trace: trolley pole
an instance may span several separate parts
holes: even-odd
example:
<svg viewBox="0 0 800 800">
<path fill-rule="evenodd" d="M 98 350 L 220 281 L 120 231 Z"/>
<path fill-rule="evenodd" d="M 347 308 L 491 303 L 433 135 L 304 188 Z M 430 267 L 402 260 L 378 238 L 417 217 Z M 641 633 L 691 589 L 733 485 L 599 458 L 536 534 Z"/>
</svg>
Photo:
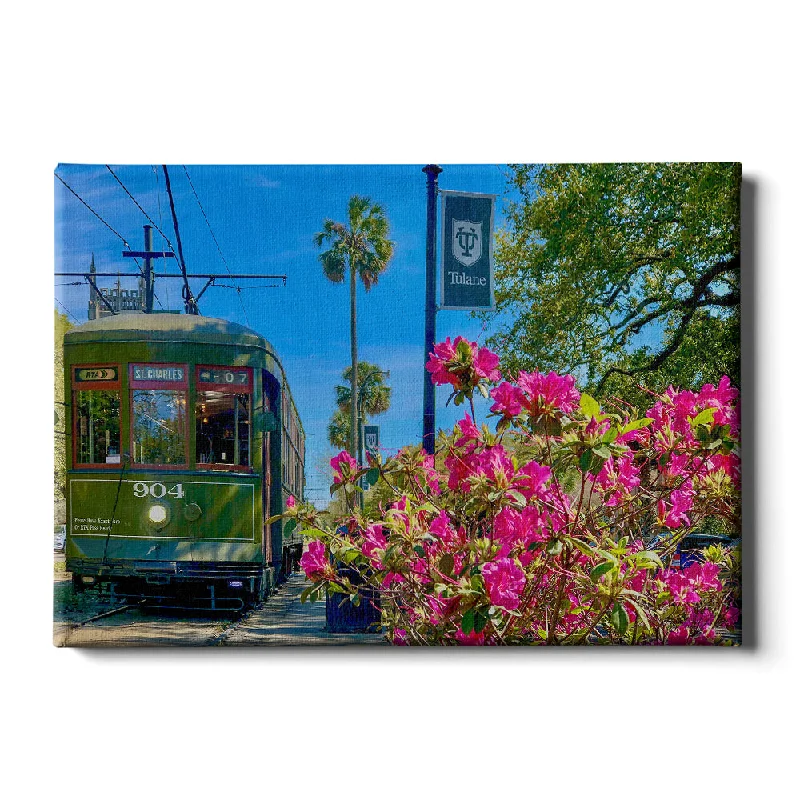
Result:
<svg viewBox="0 0 800 800">
<path fill-rule="evenodd" d="M 438 176 L 443 170 L 438 165 L 430 164 L 421 170 L 427 175 L 427 225 L 426 250 L 425 332 L 424 363 L 426 363 L 429 355 L 433 350 L 436 332 L 436 239 Z M 424 453 L 433 454 L 435 447 L 435 389 L 431 374 L 423 367 L 423 435 L 422 442 Z"/>
<path fill-rule="evenodd" d="M 175 258 L 174 253 L 162 252 L 154 252 L 152 249 L 152 227 L 149 225 L 144 225 L 144 251 L 126 251 L 122 253 L 123 257 L 142 258 L 144 263 L 145 296 L 144 309 L 145 313 L 152 313 L 153 308 L 154 290 L 154 283 L 155 275 L 152 266 L 152 260 L 156 258 Z"/>
<path fill-rule="evenodd" d="M 151 258 L 148 254 L 144 258 L 145 280 L 145 313 L 152 313 L 153 308 L 154 280 Z M 152 229 L 150 225 L 144 225 L 144 252 L 149 253 L 152 249 Z"/>
</svg>

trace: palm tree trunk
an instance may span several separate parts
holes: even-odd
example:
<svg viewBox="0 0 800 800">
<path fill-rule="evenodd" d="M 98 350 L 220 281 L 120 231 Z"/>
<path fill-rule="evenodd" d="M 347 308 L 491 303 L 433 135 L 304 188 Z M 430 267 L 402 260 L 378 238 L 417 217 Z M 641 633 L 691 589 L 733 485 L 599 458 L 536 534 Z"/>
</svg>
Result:
<svg viewBox="0 0 800 800">
<path fill-rule="evenodd" d="M 356 270 L 351 257 L 350 264 L 350 285 L 351 301 L 350 305 L 351 317 L 350 323 L 351 341 L 351 411 L 350 454 L 353 458 L 357 458 L 357 443 L 358 439 L 357 422 L 358 366 L 356 318 Z"/>
</svg>

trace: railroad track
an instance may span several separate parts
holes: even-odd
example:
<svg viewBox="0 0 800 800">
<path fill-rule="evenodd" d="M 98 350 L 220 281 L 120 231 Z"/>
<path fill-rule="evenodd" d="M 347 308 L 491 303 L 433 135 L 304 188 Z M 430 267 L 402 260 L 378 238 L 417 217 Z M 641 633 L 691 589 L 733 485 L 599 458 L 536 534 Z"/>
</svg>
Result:
<svg viewBox="0 0 800 800">
<path fill-rule="evenodd" d="M 128 604 L 111 609 L 107 611 L 93 616 L 79 622 L 69 624 L 68 629 L 77 629 L 96 621 L 105 618 L 135 609 L 141 608 L 146 601 L 142 600 L 137 603 L 132 604 Z"/>
<path fill-rule="evenodd" d="M 227 611 L 222 619 L 206 611 L 188 609 L 188 616 L 177 616 L 173 608 L 164 609 L 164 613 L 159 613 L 159 606 L 148 604 L 145 599 L 115 607 L 65 625 L 55 635 L 56 644 L 64 646 L 124 646 L 197 645 L 212 646 L 225 644 L 226 638 L 260 606 L 235 612 Z M 136 614 L 129 622 L 101 624 L 110 618 L 144 610 L 151 612 L 145 617 Z"/>
</svg>

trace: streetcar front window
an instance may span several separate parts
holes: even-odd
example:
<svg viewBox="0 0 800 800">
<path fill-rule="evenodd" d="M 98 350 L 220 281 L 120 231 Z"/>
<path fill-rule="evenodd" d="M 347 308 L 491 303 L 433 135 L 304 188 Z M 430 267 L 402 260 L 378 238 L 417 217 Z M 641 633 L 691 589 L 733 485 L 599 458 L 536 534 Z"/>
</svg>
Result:
<svg viewBox="0 0 800 800">
<path fill-rule="evenodd" d="M 250 452 L 250 394 L 236 394 L 219 391 L 198 391 L 196 407 L 196 448 L 198 465 L 233 466 L 251 467 Z"/>
<path fill-rule="evenodd" d="M 132 391 L 133 433 L 133 459 L 136 464 L 159 465 L 185 465 L 187 461 L 186 450 L 186 392 L 163 389 L 148 389 Z"/>
<path fill-rule="evenodd" d="M 76 444 L 75 463 L 80 464 L 95 464 L 120 463 L 120 391 L 85 390 L 74 392 L 76 425 Z"/>
</svg>

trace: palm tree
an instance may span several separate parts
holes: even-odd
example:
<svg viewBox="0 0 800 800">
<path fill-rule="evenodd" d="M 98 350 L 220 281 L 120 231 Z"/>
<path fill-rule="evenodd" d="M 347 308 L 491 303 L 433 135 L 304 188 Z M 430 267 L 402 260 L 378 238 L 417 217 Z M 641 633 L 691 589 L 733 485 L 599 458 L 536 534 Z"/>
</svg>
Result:
<svg viewBox="0 0 800 800">
<path fill-rule="evenodd" d="M 357 426 L 358 436 L 357 441 L 359 462 L 363 461 L 363 444 L 361 437 L 362 424 L 366 424 L 368 416 L 376 416 L 383 413 L 389 409 L 392 389 L 384 383 L 384 377 L 388 377 L 390 373 L 382 370 L 377 365 L 359 361 L 357 373 Z M 343 447 L 348 443 L 351 429 L 351 421 L 346 413 L 351 405 L 352 365 L 344 370 L 342 378 L 348 384 L 335 386 L 337 408 L 328 427 L 329 440 L 334 447 Z"/>
<path fill-rule="evenodd" d="M 389 227 L 383 208 L 366 197 L 352 196 L 348 204 L 348 225 L 328 219 L 324 219 L 322 231 L 314 235 L 315 246 L 320 247 L 327 243 L 331 246 L 319 255 L 325 276 L 334 283 L 343 283 L 348 268 L 350 277 L 351 386 L 349 451 L 352 457 L 356 457 L 358 374 L 356 319 L 356 298 L 357 276 L 361 279 L 367 291 L 378 282 L 378 277 L 386 268 L 393 253 L 394 243 L 388 239 Z"/>
</svg>

